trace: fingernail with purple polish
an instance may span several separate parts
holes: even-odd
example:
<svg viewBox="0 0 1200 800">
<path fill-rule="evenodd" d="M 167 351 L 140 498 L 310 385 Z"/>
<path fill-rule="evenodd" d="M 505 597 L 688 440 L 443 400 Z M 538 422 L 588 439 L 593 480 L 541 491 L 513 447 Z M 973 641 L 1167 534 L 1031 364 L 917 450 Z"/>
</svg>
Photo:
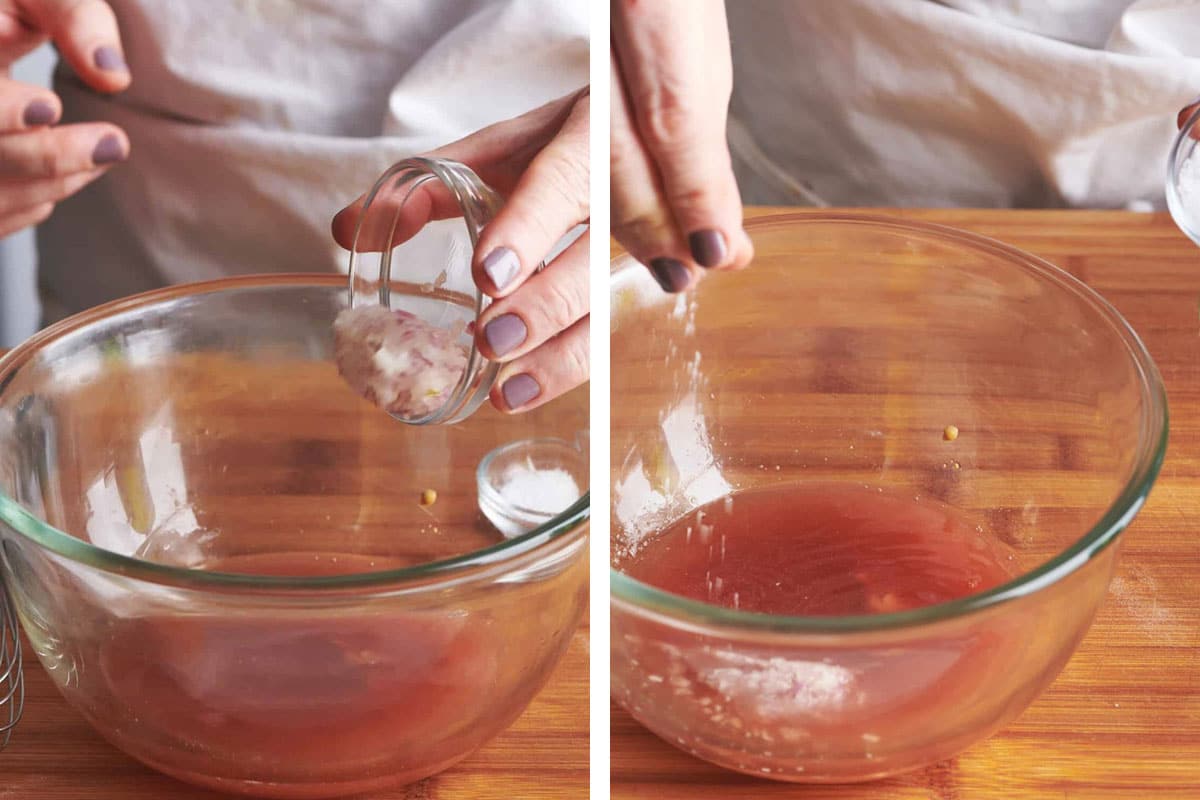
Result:
<svg viewBox="0 0 1200 800">
<path fill-rule="evenodd" d="M 484 336 L 496 356 L 501 357 L 514 350 L 524 342 L 527 336 L 527 327 L 521 318 L 515 314 L 500 315 L 488 323 L 484 329 Z"/>
<path fill-rule="evenodd" d="M 56 110 L 51 104 L 44 100 L 34 100 L 27 105 L 23 114 L 23 121 L 26 126 L 33 127 L 48 125 L 55 121 L 57 114 Z"/>
<path fill-rule="evenodd" d="M 651 272 L 664 291 L 671 293 L 676 293 L 682 291 L 688 286 L 690 279 L 686 266 L 678 260 L 664 257 L 651 260 L 649 267 Z"/>
<path fill-rule="evenodd" d="M 714 267 L 724 262 L 727 254 L 727 247 L 725 239 L 722 233 L 716 230 L 703 230 L 694 232 L 689 235 L 689 245 L 692 256 L 699 265 L 706 268 Z"/>
<path fill-rule="evenodd" d="M 533 377 L 527 374 L 518 374 L 508 379 L 502 386 L 502 393 L 506 403 L 510 410 L 516 410 L 534 400 L 541 393 L 541 388 Z"/>
<path fill-rule="evenodd" d="M 122 161 L 127 157 L 123 146 L 117 135 L 110 134 L 105 136 L 98 142 L 93 151 L 92 160 L 95 165 L 102 165 Z"/>
<path fill-rule="evenodd" d="M 497 247 L 486 256 L 482 263 L 483 268 L 497 290 L 502 290 L 511 283 L 520 271 L 520 262 L 515 252 L 506 247 Z"/>
<path fill-rule="evenodd" d="M 121 54 L 115 47 L 105 45 L 96 49 L 93 55 L 95 66 L 106 71 L 123 71 L 127 70 L 127 66 Z"/>
</svg>

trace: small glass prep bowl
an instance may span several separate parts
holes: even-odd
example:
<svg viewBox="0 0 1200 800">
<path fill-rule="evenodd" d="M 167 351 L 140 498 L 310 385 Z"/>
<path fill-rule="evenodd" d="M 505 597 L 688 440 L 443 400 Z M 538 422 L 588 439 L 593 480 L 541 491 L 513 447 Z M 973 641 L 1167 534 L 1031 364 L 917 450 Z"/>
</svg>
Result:
<svg viewBox="0 0 1200 800">
<path fill-rule="evenodd" d="M 332 320 L 348 299 L 344 277 L 307 275 L 243 278 L 163 290 L 105 306 L 65 321 L 35 336 L 0 361 L 0 568 L 34 652 L 68 701 L 110 742 L 153 768 L 200 785 L 269 797 L 333 797 L 424 778 L 458 761 L 509 725 L 542 687 L 569 642 L 585 603 L 588 498 L 525 536 L 505 542 L 478 519 L 474 469 L 487 452 L 514 437 L 569 436 L 588 423 L 587 393 L 578 391 L 530 414 L 510 417 L 486 408 L 457 426 L 404 427 L 354 394 L 331 363 Z M 420 505 L 426 488 L 438 492 L 433 506 Z"/>
<path fill-rule="evenodd" d="M 405 312 L 442 331 L 457 331 L 454 337 L 468 354 L 456 385 L 446 393 L 436 409 L 411 416 L 394 412 L 395 420 L 414 425 L 453 424 L 467 418 L 483 405 L 498 376 L 500 365 L 485 358 L 474 345 L 474 327 L 492 300 L 480 291 L 471 272 L 473 253 L 482 230 L 501 209 L 504 200 L 465 165 L 448 159 L 419 157 L 402 160 L 385 171 L 365 197 L 356 225 L 348 263 L 351 305 L 358 307 L 376 306 Z"/>
<path fill-rule="evenodd" d="M 1194 242 L 1200 245 L 1200 157 L 1196 153 L 1200 138 L 1200 106 L 1189 117 L 1177 133 L 1169 155 L 1165 189 L 1168 208 L 1175 223 Z"/>
<path fill-rule="evenodd" d="M 559 513 L 554 495 L 543 492 L 533 500 L 509 495 L 505 490 L 514 470 L 527 476 L 554 471 L 565 475 L 581 493 L 587 491 L 589 484 L 588 434 L 584 430 L 572 441 L 556 438 L 543 438 L 511 442 L 492 451 L 481 461 L 477 471 L 478 500 L 480 509 L 491 523 L 506 539 L 523 534 L 545 523 Z M 574 498 L 558 505 L 565 507 L 574 503 Z M 570 488 L 559 484 L 556 489 Z"/>
<path fill-rule="evenodd" d="M 993 241 L 943 227 L 860 215 L 782 214 L 749 223 L 757 260 L 742 274 L 709 274 L 690 295 L 665 296 L 642 267 L 626 257 L 615 261 L 612 282 L 612 693 L 633 716 L 663 739 L 703 759 L 759 777 L 802 782 L 844 782 L 879 778 L 946 758 L 1013 720 L 1055 678 L 1087 630 L 1111 577 L 1120 534 L 1146 498 L 1164 456 L 1167 426 L 1164 387 L 1148 353 L 1116 311 L 1086 286 L 1044 261 Z M 947 504 L 1014 551 L 1022 576 L 992 590 L 940 605 L 874 616 L 784 617 L 723 608 L 661 592 L 622 573 L 619 567 L 650 536 L 730 491 L 805 482 L 865 485 Z M 950 424 L 960 431 L 952 442 L 943 437 Z"/>
</svg>

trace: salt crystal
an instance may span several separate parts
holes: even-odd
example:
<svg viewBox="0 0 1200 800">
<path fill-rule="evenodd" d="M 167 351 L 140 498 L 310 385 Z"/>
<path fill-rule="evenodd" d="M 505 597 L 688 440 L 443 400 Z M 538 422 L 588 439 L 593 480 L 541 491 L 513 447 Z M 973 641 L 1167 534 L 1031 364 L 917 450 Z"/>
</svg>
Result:
<svg viewBox="0 0 1200 800">
<path fill-rule="evenodd" d="M 507 467 L 497 482 L 502 508 L 493 508 L 491 503 L 482 505 L 485 515 L 506 538 L 513 538 L 534 529 L 567 509 L 582 496 L 582 492 L 574 477 L 565 469 L 539 469 L 528 463 L 518 463 Z"/>
<path fill-rule="evenodd" d="M 519 464 L 508 467 L 501 480 L 500 493 L 508 504 L 523 509 L 553 516 L 565 510 L 582 495 L 577 484 L 570 472 L 560 469 L 540 470 Z"/>
</svg>

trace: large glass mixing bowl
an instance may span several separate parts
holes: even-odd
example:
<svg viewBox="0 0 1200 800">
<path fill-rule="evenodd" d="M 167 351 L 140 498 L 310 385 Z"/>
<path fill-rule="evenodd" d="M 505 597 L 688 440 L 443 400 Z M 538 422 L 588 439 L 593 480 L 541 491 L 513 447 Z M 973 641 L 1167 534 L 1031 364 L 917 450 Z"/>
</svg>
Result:
<svg viewBox="0 0 1200 800">
<path fill-rule="evenodd" d="M 332 797 L 423 778 L 458 761 L 512 723 L 543 685 L 567 646 L 585 605 L 588 496 L 538 529 L 507 541 L 479 513 L 474 472 L 486 454 L 507 441 L 537 437 L 572 439 L 588 425 L 587 393 L 581 390 L 529 414 L 507 417 L 487 407 L 456 426 L 403 426 L 358 397 L 343 383 L 331 359 L 333 319 L 348 300 L 344 276 L 253 277 L 168 289 L 97 308 L 44 331 L 0 360 L 0 568 L 33 651 L 68 701 L 111 743 L 157 770 L 209 787 L 271 797 Z"/>
<path fill-rule="evenodd" d="M 855 215 L 792 213 L 755 220 L 748 225 L 757 256 L 749 271 L 709 275 L 689 294 L 667 297 L 631 258 L 617 259 L 612 278 L 612 693 L 648 729 L 689 753 L 741 772 L 788 781 L 839 782 L 879 778 L 946 758 L 1013 720 L 1055 678 L 1087 631 L 1112 575 L 1121 533 L 1145 501 L 1165 453 L 1167 425 L 1164 390 L 1150 355 L 1114 309 L 1082 283 L 1040 259 L 988 239 L 938 226 Z M 786 484 L 817 486 L 833 483 L 881 489 L 893 496 L 947 505 L 1014 554 L 1020 577 L 958 600 L 902 612 L 840 617 L 776 616 L 714 605 L 663 592 L 624 573 L 621 568 L 656 534 L 700 507 L 736 491 Z"/>
</svg>

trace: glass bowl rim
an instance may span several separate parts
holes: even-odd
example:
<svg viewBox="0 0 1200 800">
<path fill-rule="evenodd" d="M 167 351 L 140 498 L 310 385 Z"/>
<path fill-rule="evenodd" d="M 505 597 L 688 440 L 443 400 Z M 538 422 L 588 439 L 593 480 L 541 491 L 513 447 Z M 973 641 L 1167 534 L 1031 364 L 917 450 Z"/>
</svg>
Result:
<svg viewBox="0 0 1200 800">
<path fill-rule="evenodd" d="M 78 564 L 155 584 L 193 588 L 306 592 L 360 589 L 400 590 L 419 583 L 421 589 L 436 590 L 475 577 L 478 572 L 503 573 L 520 568 L 528 558 L 540 558 L 547 547 L 575 531 L 583 536 L 585 522 L 590 518 L 590 490 L 567 510 L 528 533 L 458 556 L 392 570 L 319 577 L 288 577 L 216 572 L 158 564 L 109 551 L 63 532 L 39 519 L 0 489 L 0 521 L 34 544 Z M 0 397 L 19 369 L 46 346 L 97 323 L 165 303 L 205 295 L 245 290 L 308 286 L 346 291 L 346 277 L 340 274 L 280 273 L 242 276 L 165 287 L 113 301 L 72 316 L 39 331 L 0 358 Z"/>
<path fill-rule="evenodd" d="M 1106 321 L 1121 340 L 1139 375 L 1143 409 L 1138 453 L 1124 487 L 1095 524 L 1052 559 L 1002 585 L 960 599 L 910 610 L 873 615 L 823 616 L 789 616 L 730 609 L 669 593 L 632 578 L 609 565 L 611 606 L 701 633 L 715 629 L 781 634 L 838 634 L 867 633 L 928 625 L 967 616 L 1036 593 L 1070 576 L 1115 541 L 1142 507 L 1160 471 L 1166 452 L 1169 425 L 1166 393 L 1159 371 L 1137 333 L 1114 307 L 1096 291 L 1066 271 L 1031 253 L 982 235 L 927 221 L 873 214 L 790 210 L 747 219 L 744 226 L 748 234 L 773 228 L 821 224 L 863 226 L 921 238 L 1001 258 L 1011 266 L 1033 274 L 1085 302 Z M 611 260 L 610 283 L 627 269 L 642 267 L 623 251 Z"/>
</svg>

